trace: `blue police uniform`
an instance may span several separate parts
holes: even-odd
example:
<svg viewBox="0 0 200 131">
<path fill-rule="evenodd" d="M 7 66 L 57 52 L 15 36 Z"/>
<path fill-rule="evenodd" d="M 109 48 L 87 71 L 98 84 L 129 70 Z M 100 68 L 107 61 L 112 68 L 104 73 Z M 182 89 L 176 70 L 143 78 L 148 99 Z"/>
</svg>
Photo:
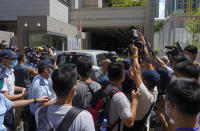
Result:
<svg viewBox="0 0 200 131">
<path fill-rule="evenodd" d="M 29 92 L 29 97 L 30 99 L 43 97 L 47 96 L 51 98 L 51 99 L 55 99 L 55 96 L 51 89 L 49 82 L 50 83 L 47 79 L 46 79 L 43 77 L 39 75 L 35 76 L 35 77 L 30 87 Z M 40 103 L 34 103 L 36 104 L 31 104 L 30 106 L 30 110 L 33 115 L 34 115 L 38 107 L 38 105 L 42 104 Z"/>
<path fill-rule="evenodd" d="M 38 76 L 35 76 L 31 84 L 29 91 L 29 97 L 30 99 L 43 97 L 47 96 L 51 98 L 51 100 L 55 100 L 56 99 L 54 94 L 50 86 L 51 86 L 50 82 L 51 83 L 48 79 L 46 79 L 40 75 L 36 75 Z M 49 67 L 53 68 L 54 66 L 51 62 L 50 60 L 46 59 L 45 60 L 41 60 L 38 65 L 38 69 L 40 69 L 44 67 Z M 34 103 L 36 104 L 31 104 L 30 106 L 30 110 L 33 115 L 35 115 L 35 113 L 38 107 L 41 103 Z"/>
<path fill-rule="evenodd" d="M 4 115 L 5 117 L 6 112 L 10 110 L 12 106 L 12 102 L 5 97 L 1 92 L 0 95 L 0 131 L 5 131 L 7 130 L 5 126 L 3 125 L 4 119 Z M 6 71 L 5 67 L 3 67 L 0 63 L 0 76 L 1 82 L 4 81 L 3 79 L 8 77 L 7 73 L 6 75 Z M 0 91 L 2 90 L 3 84 L 3 83 L 0 84 L 1 88 L 0 86 Z"/>
<path fill-rule="evenodd" d="M 7 130 L 5 126 L 3 125 L 5 113 L 10 110 L 12 106 L 12 102 L 5 97 L 1 92 L 0 94 L 0 131 L 6 131 Z"/>
</svg>

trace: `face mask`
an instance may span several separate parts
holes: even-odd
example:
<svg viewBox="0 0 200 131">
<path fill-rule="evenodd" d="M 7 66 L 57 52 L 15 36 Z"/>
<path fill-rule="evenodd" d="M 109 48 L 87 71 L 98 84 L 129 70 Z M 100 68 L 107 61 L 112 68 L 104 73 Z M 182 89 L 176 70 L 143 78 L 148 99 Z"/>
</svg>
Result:
<svg viewBox="0 0 200 131">
<path fill-rule="evenodd" d="M 51 71 L 49 75 L 49 79 L 52 75 L 53 71 Z"/>
<path fill-rule="evenodd" d="M 185 54 L 183 55 L 187 58 L 186 59 L 190 60 L 190 56 Z"/>
<path fill-rule="evenodd" d="M 14 68 L 18 63 L 19 62 L 15 59 L 16 60 L 13 60 L 10 66 L 12 68 Z"/>
<path fill-rule="evenodd" d="M 53 71 L 51 71 L 50 74 L 51 77 L 53 72 Z"/>
<path fill-rule="evenodd" d="M 0 93 L 2 89 L 4 84 L 4 79 L 3 79 L 1 80 L 0 81 Z"/>
<path fill-rule="evenodd" d="M 167 109 L 167 105 L 165 103 L 165 113 L 169 118 L 170 116 Z"/>
</svg>

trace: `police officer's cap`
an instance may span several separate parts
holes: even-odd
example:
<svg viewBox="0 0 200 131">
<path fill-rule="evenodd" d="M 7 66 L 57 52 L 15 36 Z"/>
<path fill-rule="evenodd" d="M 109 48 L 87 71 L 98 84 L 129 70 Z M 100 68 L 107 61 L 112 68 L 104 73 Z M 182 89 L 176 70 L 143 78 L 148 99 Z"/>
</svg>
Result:
<svg viewBox="0 0 200 131">
<path fill-rule="evenodd" d="M 0 51 L 0 59 L 16 59 L 18 57 L 16 53 L 15 53 L 10 49 L 4 49 Z"/>
<path fill-rule="evenodd" d="M 43 59 L 45 60 L 40 60 L 38 66 L 37 65 L 38 68 L 49 67 L 54 68 L 55 67 L 49 59 Z"/>
</svg>

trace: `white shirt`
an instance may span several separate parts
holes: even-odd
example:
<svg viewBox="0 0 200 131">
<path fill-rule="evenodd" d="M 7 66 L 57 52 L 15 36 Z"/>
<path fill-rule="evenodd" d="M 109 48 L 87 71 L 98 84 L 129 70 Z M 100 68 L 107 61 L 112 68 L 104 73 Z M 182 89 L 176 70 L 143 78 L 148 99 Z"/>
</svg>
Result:
<svg viewBox="0 0 200 131">
<path fill-rule="evenodd" d="M 168 74 L 170 77 L 171 78 L 174 72 L 173 69 L 172 69 L 167 66 L 166 71 L 167 69 Z"/>
<path fill-rule="evenodd" d="M 148 112 L 150 109 L 150 108 L 154 102 L 156 102 L 158 94 L 157 87 L 154 88 L 153 91 L 148 90 L 146 86 L 142 83 L 139 87 L 140 89 L 140 93 L 141 95 L 138 100 L 136 115 L 136 120 L 142 120 Z M 149 121 L 150 115 L 147 119 L 146 125 L 148 129 L 147 130 L 149 129 Z"/>
<path fill-rule="evenodd" d="M 88 111 L 84 110 L 76 117 L 72 124 L 69 128 L 68 131 L 95 131 L 94 124 L 92 116 Z M 57 129 L 65 116 L 67 113 L 72 107 L 73 106 L 66 106 L 54 105 L 50 105 L 47 110 L 47 118 L 49 123 L 50 123 Z M 36 112 L 35 117 L 36 123 L 38 128 L 38 122 L 40 122 L 40 120 L 38 120 L 38 115 L 41 108 L 40 106 Z"/>
<path fill-rule="evenodd" d="M 6 75 L 9 77 L 5 78 L 4 79 L 4 83 L 2 91 L 4 91 L 8 92 L 8 95 L 14 95 L 15 80 L 14 71 L 11 67 L 11 69 L 5 67 L 6 69 Z"/>
</svg>

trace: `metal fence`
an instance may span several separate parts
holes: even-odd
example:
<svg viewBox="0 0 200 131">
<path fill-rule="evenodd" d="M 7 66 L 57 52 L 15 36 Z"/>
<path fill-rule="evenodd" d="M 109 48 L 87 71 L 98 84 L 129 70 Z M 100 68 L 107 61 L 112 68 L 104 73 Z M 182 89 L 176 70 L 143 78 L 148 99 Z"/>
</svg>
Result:
<svg viewBox="0 0 200 131">
<path fill-rule="evenodd" d="M 160 52 L 162 52 L 161 53 L 165 51 L 165 46 L 169 45 L 178 41 L 179 42 L 180 42 L 184 47 L 186 43 L 192 43 L 193 41 L 192 34 L 188 32 L 184 29 L 184 22 L 180 23 L 182 24 L 182 28 L 177 28 L 179 27 L 179 23 L 176 23 L 176 17 L 175 17 L 168 19 L 165 23 L 160 31 L 155 33 L 154 36 L 154 48 Z M 198 38 L 199 36 L 199 40 L 198 44 L 200 45 L 200 35 L 197 35 Z"/>
</svg>

